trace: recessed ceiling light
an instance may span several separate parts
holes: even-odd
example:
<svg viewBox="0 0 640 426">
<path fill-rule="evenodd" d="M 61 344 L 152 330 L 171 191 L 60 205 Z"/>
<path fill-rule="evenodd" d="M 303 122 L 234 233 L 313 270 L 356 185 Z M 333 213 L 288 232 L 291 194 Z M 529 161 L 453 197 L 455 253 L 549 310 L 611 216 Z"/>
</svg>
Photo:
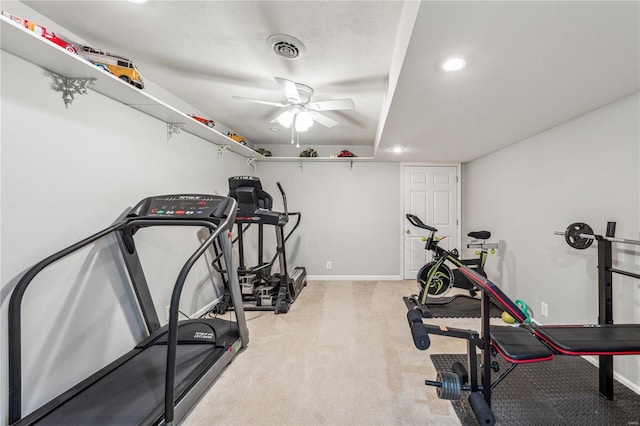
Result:
<svg viewBox="0 0 640 426">
<path fill-rule="evenodd" d="M 466 65 L 466 60 L 460 57 L 452 57 L 443 62 L 442 67 L 443 70 L 452 72 L 453 71 L 457 71 L 465 67 Z"/>
<path fill-rule="evenodd" d="M 272 127 L 271 126 L 270 131 L 276 132 L 280 131 L 280 129 L 276 127 Z"/>
<path fill-rule="evenodd" d="M 400 146 L 396 146 L 390 149 L 390 151 L 394 153 L 401 153 L 405 151 L 405 148 L 404 148 Z"/>
</svg>

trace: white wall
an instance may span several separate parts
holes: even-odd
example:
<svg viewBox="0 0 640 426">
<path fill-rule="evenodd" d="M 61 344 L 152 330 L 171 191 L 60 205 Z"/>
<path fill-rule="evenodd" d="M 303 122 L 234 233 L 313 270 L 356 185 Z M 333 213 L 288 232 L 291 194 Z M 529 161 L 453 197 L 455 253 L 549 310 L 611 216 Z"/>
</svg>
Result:
<svg viewBox="0 0 640 426">
<path fill-rule="evenodd" d="M 400 216 L 400 178 L 399 163 L 354 162 L 340 161 L 336 162 L 304 162 L 301 167 L 298 162 L 258 162 L 257 172 L 266 191 L 274 197 L 274 209 L 282 210 L 281 198 L 276 186 L 276 181 L 280 181 L 287 195 L 289 211 L 300 211 L 302 215 L 301 225 L 287 245 L 289 266 L 306 266 L 309 276 L 333 279 L 348 276 L 352 278 L 400 278 L 400 257 L 397 251 L 400 246 L 399 224 Z M 333 270 L 326 270 L 326 261 L 332 261 Z"/>
<path fill-rule="evenodd" d="M 521 298 L 532 308 L 537 320 L 543 323 L 597 323 L 597 252 L 595 244 L 588 250 L 571 249 L 562 237 L 553 235 L 553 231 L 563 231 L 572 222 L 586 222 L 599 234 L 605 234 L 607 220 L 617 222 L 616 237 L 640 240 L 639 178 L 640 150 L 640 98 L 637 93 L 463 166 L 463 232 L 484 228 L 492 232 L 494 240 L 501 242 L 498 256 L 489 256 L 487 275 L 499 284 L 512 299 Z M 618 323 L 640 323 L 640 282 L 617 274 L 614 278 L 614 320 Z M 637 246 L 614 245 L 614 264 L 623 269 L 640 273 L 640 253 Z M 631 383 L 640 384 L 640 356 L 615 358 L 615 370 Z M 546 319 L 539 313 L 542 301 L 548 304 L 549 315 Z"/>
<path fill-rule="evenodd" d="M 127 208 L 148 196 L 175 193 L 228 194 L 227 176 L 247 173 L 244 159 L 229 151 L 218 159 L 217 146 L 186 133 L 178 134 L 167 142 L 167 127 L 165 123 L 94 92 L 78 96 L 70 108 L 66 110 L 60 93 L 51 90 L 52 81 L 42 69 L 2 51 L 1 170 L 1 195 L 2 211 L 0 231 L 2 235 L 1 290 L 1 370 L 3 396 L 7 389 L 7 328 L 6 324 L 8 300 L 11 291 L 23 271 L 45 257 L 110 225 Z M 131 290 L 122 282 L 123 270 L 112 240 L 105 240 L 56 265 L 34 282 L 33 289 L 26 294 L 23 313 L 25 320 L 24 386 L 25 410 L 30 410 L 128 350 L 141 335 L 139 315 L 131 302 Z M 198 230 L 152 229 L 139 232 L 138 247 L 143 264 L 150 273 L 149 280 L 162 322 L 178 269 L 199 242 Z M 181 309 L 187 313 L 195 312 L 217 297 L 205 262 L 201 262 L 188 282 Z M 6 423 L 6 398 L 2 398 L 0 422 Z"/>
</svg>

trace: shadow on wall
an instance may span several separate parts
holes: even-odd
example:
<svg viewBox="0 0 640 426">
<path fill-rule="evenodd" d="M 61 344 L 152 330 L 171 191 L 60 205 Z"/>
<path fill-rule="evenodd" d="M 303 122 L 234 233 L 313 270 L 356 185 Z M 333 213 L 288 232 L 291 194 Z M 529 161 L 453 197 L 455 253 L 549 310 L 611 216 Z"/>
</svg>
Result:
<svg viewBox="0 0 640 426">
<path fill-rule="evenodd" d="M 517 262 L 516 257 L 513 251 L 509 251 L 506 246 L 507 246 L 505 241 L 504 256 L 504 267 L 505 275 L 504 277 L 507 282 L 503 284 L 503 290 L 508 288 L 508 293 L 513 295 L 518 294 L 517 266 Z"/>
<path fill-rule="evenodd" d="M 114 240 L 110 238 L 101 240 L 48 266 L 33 279 L 24 296 L 22 306 L 22 362 L 23 406 L 24 412 L 29 412 L 115 359 L 144 334 L 143 321 L 134 302 L 135 297 L 125 277 L 125 271 Z M 95 347 L 104 347 L 98 355 L 95 351 Z"/>
<path fill-rule="evenodd" d="M 507 250 L 507 242 L 504 240 L 498 240 L 497 260 L 496 273 L 495 278 L 496 282 L 500 285 L 504 285 L 505 271 L 504 272 L 505 264 L 505 257 Z"/>
</svg>

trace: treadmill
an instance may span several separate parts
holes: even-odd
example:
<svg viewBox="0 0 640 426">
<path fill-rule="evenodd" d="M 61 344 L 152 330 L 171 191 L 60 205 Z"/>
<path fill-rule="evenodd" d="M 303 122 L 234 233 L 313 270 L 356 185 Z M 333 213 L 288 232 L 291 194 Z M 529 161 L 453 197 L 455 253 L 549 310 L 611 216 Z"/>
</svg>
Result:
<svg viewBox="0 0 640 426">
<path fill-rule="evenodd" d="M 228 178 L 229 186 L 229 196 L 237 200 L 238 204 L 238 209 L 235 221 L 237 225 L 238 233 L 239 268 L 238 273 L 243 299 L 244 309 L 248 311 L 274 310 L 276 314 L 286 313 L 301 291 L 307 284 L 307 278 L 306 267 L 296 267 L 290 275 L 288 270 L 285 246 L 286 242 L 299 225 L 301 218 L 301 212 L 288 212 L 286 194 L 278 181 L 277 185 L 283 200 L 284 212 L 279 212 L 272 210 L 273 202 L 271 195 L 264 191 L 259 178 L 254 176 L 236 176 Z M 258 224 L 258 265 L 248 268 L 245 264 L 243 233 L 251 224 Z M 264 225 L 273 225 L 276 233 L 276 253 L 270 262 L 265 262 L 263 253 L 264 239 Z M 291 216 L 297 217 L 297 221 L 286 235 L 284 230 Z M 271 269 L 277 258 L 279 265 L 279 273 L 272 274 Z"/>
<path fill-rule="evenodd" d="M 180 296 L 189 272 L 197 260 L 212 247 L 221 250 L 227 269 L 233 265 L 231 235 L 238 203 L 232 198 L 212 195 L 178 194 L 146 198 L 141 201 L 120 220 L 107 228 L 48 257 L 29 269 L 18 283 L 10 298 L 8 323 L 9 335 L 9 425 L 155 425 L 160 424 L 173 425 L 182 419 L 226 366 L 249 341 L 248 330 L 241 301 L 236 305 L 235 321 L 219 318 L 204 318 L 178 321 Z M 21 410 L 23 392 L 21 378 L 21 304 L 26 290 L 38 273 L 53 263 L 100 239 L 114 235 L 124 261 L 140 312 L 147 328 L 148 336 L 119 358 L 24 417 Z M 168 324 L 161 327 L 136 249 L 134 235 L 138 229 L 157 226 L 195 226 L 209 229 L 209 235 L 186 260 L 172 290 Z M 233 276 L 229 278 L 230 297 L 237 302 L 242 298 L 237 278 Z"/>
</svg>

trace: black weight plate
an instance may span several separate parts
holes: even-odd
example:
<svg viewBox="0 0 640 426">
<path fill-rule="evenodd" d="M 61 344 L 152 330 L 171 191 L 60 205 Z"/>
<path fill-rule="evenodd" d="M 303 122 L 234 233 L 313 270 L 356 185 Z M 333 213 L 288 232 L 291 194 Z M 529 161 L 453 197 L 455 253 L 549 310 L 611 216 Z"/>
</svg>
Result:
<svg viewBox="0 0 640 426">
<path fill-rule="evenodd" d="M 565 241 L 573 248 L 582 250 L 587 248 L 591 246 L 593 242 L 593 239 L 587 238 L 583 238 L 579 235 L 584 234 L 593 235 L 593 231 L 591 227 L 586 223 L 576 222 L 568 226 L 565 232 Z"/>
<path fill-rule="evenodd" d="M 437 372 L 437 380 L 442 384 L 437 390 L 437 395 L 439 399 L 454 400 L 459 400 L 461 393 L 461 382 L 459 377 L 456 373 L 444 372 Z"/>
</svg>

